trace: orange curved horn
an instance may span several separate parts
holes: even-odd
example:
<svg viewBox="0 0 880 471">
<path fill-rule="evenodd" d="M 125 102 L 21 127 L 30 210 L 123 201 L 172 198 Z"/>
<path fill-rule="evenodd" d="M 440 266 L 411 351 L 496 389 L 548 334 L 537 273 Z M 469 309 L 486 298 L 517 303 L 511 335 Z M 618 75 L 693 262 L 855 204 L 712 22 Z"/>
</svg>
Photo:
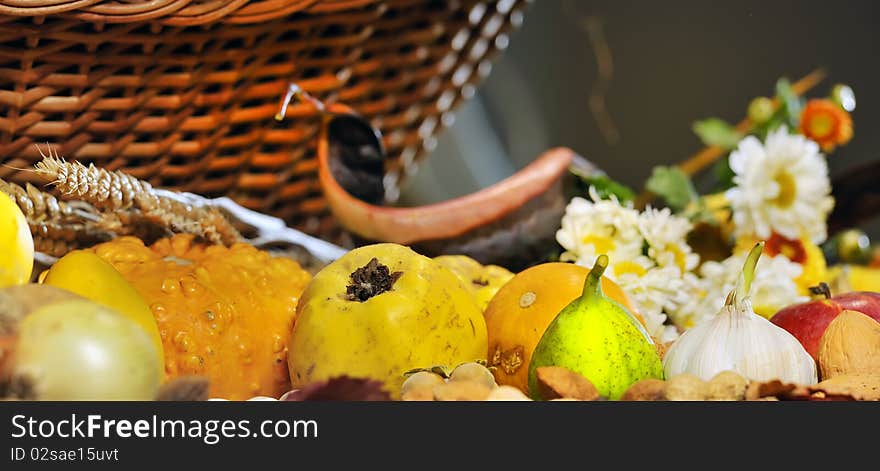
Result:
<svg viewBox="0 0 880 471">
<path fill-rule="evenodd" d="M 471 194 L 434 204 L 407 208 L 375 206 L 353 197 L 334 179 L 329 166 L 329 143 L 325 135 L 320 139 L 318 147 L 319 179 L 326 199 L 335 217 L 344 228 L 364 238 L 375 241 L 409 244 L 421 241 L 453 238 L 484 225 L 500 219 L 546 191 L 568 170 L 576 154 L 568 148 L 555 148 L 546 152 L 530 164 L 505 180 Z"/>
</svg>

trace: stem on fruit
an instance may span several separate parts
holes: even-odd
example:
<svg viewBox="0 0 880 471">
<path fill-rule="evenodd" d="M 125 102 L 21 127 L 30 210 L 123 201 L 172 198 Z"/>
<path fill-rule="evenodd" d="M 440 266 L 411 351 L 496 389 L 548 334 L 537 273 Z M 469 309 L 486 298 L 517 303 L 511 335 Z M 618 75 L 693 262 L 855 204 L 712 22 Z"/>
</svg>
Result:
<svg viewBox="0 0 880 471">
<path fill-rule="evenodd" d="M 394 284 L 403 274 L 403 272 L 391 272 L 387 266 L 380 263 L 374 256 L 367 265 L 356 270 L 350 274 L 350 282 L 346 289 L 346 298 L 351 301 L 364 302 L 375 296 L 391 290 Z"/>
<path fill-rule="evenodd" d="M 603 254 L 598 257 L 594 265 L 586 278 L 582 294 L 583 297 L 602 294 L 601 282 L 601 278 L 609 263 L 609 259 L 607 255 Z"/>
<path fill-rule="evenodd" d="M 764 245 L 763 241 L 756 244 L 750 252 L 744 264 L 739 282 L 732 292 L 728 296 L 725 302 L 725 306 L 739 306 L 749 296 L 751 286 L 754 276 L 757 263 L 763 251 Z"/>
<path fill-rule="evenodd" d="M 828 284 L 824 282 L 820 282 L 818 286 L 809 287 L 809 291 L 813 299 L 829 299 L 832 297 L 830 288 Z"/>
</svg>

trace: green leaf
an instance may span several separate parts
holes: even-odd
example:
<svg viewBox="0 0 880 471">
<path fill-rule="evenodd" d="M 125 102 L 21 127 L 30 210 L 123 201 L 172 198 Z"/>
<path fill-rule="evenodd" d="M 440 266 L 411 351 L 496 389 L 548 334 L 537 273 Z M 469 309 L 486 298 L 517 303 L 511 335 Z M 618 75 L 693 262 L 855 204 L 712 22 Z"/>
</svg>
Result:
<svg viewBox="0 0 880 471">
<path fill-rule="evenodd" d="M 730 167 L 729 162 L 729 154 L 728 156 L 716 162 L 713 171 L 716 182 L 716 191 L 724 191 L 734 186 L 733 179 L 735 174 Z"/>
<path fill-rule="evenodd" d="M 591 186 L 595 188 L 601 199 L 609 199 L 612 194 L 622 203 L 626 203 L 634 200 L 636 195 L 631 188 L 612 179 L 606 175 L 602 174 L 585 175 L 573 170 L 573 173 L 578 176 L 584 187 L 585 191 Z"/>
<path fill-rule="evenodd" d="M 711 146 L 717 146 L 727 150 L 735 148 L 739 142 L 744 136 L 728 123 L 718 118 L 709 118 L 694 123 L 692 128 L 694 133 L 702 140 L 704 144 Z"/>
<path fill-rule="evenodd" d="M 789 79 L 782 78 L 777 81 L 776 88 L 777 97 L 780 101 L 781 107 L 784 111 L 785 119 L 790 128 L 796 128 L 799 124 L 801 114 L 803 106 L 802 100 L 797 95 L 792 88 Z"/>
<path fill-rule="evenodd" d="M 700 198 L 691 180 L 683 171 L 676 167 L 656 166 L 646 183 L 646 188 L 656 195 L 662 197 L 671 208 L 677 212 L 682 210 L 691 202 Z"/>
<path fill-rule="evenodd" d="M 760 141 L 765 141 L 769 133 L 776 130 L 781 125 L 785 124 L 790 126 L 789 117 L 786 108 L 783 106 L 778 109 L 776 113 L 767 122 L 756 128 L 752 132 Z"/>
</svg>

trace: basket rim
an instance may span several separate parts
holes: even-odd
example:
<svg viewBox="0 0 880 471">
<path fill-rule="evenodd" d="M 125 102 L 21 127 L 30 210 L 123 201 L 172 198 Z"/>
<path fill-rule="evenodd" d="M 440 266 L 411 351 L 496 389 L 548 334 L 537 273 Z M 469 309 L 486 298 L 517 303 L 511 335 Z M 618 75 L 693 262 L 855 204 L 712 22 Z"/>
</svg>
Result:
<svg viewBox="0 0 880 471">
<path fill-rule="evenodd" d="M 53 16 L 59 16 L 94 23 L 124 23 L 153 22 L 170 26 L 192 26 L 220 22 L 226 22 L 239 24 L 264 22 L 297 13 L 323 15 L 361 8 L 383 2 L 383 0 L 153 0 L 145 1 L 123 0 L 0 0 L 0 17 L 43 18 Z"/>
</svg>

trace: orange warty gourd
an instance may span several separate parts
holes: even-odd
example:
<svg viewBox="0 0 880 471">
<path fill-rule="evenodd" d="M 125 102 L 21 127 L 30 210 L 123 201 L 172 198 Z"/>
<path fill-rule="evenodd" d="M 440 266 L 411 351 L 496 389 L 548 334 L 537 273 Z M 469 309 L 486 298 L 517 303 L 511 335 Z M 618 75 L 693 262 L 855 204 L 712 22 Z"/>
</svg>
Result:
<svg viewBox="0 0 880 471">
<path fill-rule="evenodd" d="M 534 266 L 519 273 L 499 289 L 490 302 L 484 314 L 487 323 L 489 348 L 488 359 L 499 385 L 511 385 L 528 393 L 528 369 L 532 354 L 548 326 L 562 309 L 582 294 L 584 283 L 590 269 L 570 263 L 552 262 Z M 644 324 L 643 320 L 621 288 L 608 278 L 602 277 L 602 288 L 606 296 L 620 303 Z"/>
<path fill-rule="evenodd" d="M 123 237 L 95 246 L 92 250 L 115 267 L 147 301 L 158 325 L 165 353 L 165 371 L 169 379 L 183 375 L 204 375 L 210 379 L 210 393 L 212 397 L 241 400 L 258 395 L 277 397 L 290 390 L 287 356 L 287 345 L 299 297 L 312 276 L 289 258 L 275 257 L 244 242 L 229 247 L 196 243 L 192 235 L 176 235 L 147 247 L 141 240 L 133 237 Z"/>
</svg>

